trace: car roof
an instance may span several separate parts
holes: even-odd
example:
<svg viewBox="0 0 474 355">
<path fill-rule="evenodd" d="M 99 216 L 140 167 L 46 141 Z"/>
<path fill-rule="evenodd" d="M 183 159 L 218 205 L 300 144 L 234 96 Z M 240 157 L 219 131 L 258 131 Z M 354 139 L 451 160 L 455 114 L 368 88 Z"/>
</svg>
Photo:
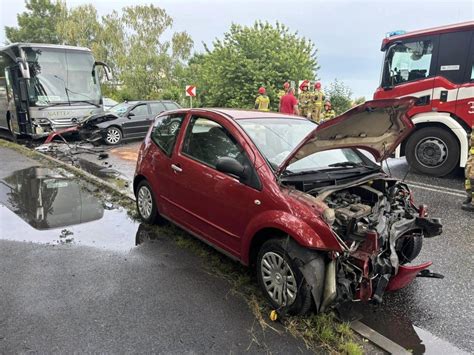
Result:
<svg viewBox="0 0 474 355">
<path fill-rule="evenodd" d="M 174 110 L 170 112 L 187 112 L 191 111 L 196 112 L 202 112 L 217 113 L 225 116 L 233 120 L 256 119 L 285 118 L 289 119 L 304 120 L 308 120 L 304 118 L 299 116 L 283 114 L 276 112 L 267 112 L 255 110 L 236 109 L 230 108 L 188 108 L 186 109 Z"/>
</svg>

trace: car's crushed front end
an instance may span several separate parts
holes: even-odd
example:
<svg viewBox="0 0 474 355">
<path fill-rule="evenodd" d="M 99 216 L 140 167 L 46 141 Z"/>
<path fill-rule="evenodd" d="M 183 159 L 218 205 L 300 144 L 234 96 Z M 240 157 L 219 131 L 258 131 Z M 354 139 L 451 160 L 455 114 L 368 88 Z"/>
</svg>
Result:
<svg viewBox="0 0 474 355">
<path fill-rule="evenodd" d="M 380 303 L 385 292 L 400 289 L 409 284 L 421 270 L 426 269 L 432 263 L 426 263 L 415 266 L 406 266 L 420 254 L 423 239 L 440 235 L 443 227 L 438 219 L 428 217 L 425 206 L 416 207 L 413 202 L 411 193 L 406 184 L 390 178 L 379 178 L 345 188 L 324 191 L 315 198 L 328 206 L 323 213 L 327 222 L 343 246 L 343 252 L 330 253 L 326 274 L 324 302 L 321 306 L 322 310 L 331 304 L 351 300 L 373 301 Z"/>
<path fill-rule="evenodd" d="M 399 100 L 381 100 L 369 102 L 317 127 L 290 153 L 277 172 L 282 187 L 293 198 L 311 208 L 319 219 L 324 220 L 329 231 L 318 231 L 323 238 L 335 238 L 341 246 L 339 250 L 319 251 L 325 254 L 324 265 L 315 265 L 313 273 L 324 273 L 324 283 L 322 287 L 305 274 L 307 281 L 313 289 L 319 288 L 319 294 L 312 293 L 318 312 L 348 301 L 365 301 L 382 302 L 384 293 L 405 287 L 423 270 L 430 266 L 431 261 L 415 266 L 409 265 L 420 253 L 424 238 L 429 238 L 442 234 L 442 225 L 438 219 L 429 217 L 425 206 L 416 206 L 408 185 L 385 174 L 380 167 L 363 157 L 357 162 L 330 163 L 327 168 L 300 172 L 287 170 L 291 165 L 316 153 L 332 150 L 360 148 L 370 152 L 379 163 L 389 157 L 401 140 L 414 128 L 404 113 L 413 105 L 414 100 L 408 98 Z"/>
</svg>

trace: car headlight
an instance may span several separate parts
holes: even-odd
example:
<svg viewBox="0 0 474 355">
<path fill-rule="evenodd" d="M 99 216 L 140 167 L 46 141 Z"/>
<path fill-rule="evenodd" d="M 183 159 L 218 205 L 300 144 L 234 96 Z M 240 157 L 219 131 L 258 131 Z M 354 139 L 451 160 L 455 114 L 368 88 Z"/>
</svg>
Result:
<svg viewBox="0 0 474 355">
<path fill-rule="evenodd" d="M 335 213 L 334 209 L 330 208 L 326 208 L 323 212 L 322 216 L 325 221 L 330 225 L 334 225 L 333 224 L 335 221 Z"/>
</svg>

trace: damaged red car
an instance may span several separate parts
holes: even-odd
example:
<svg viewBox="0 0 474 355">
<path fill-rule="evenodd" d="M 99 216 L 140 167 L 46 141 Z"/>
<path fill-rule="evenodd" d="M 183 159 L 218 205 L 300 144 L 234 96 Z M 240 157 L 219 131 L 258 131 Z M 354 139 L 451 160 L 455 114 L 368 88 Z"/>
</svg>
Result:
<svg viewBox="0 0 474 355">
<path fill-rule="evenodd" d="M 318 126 L 303 118 L 264 112 L 223 109 L 192 109 L 167 112 L 158 117 L 150 129 L 140 149 L 134 182 L 138 213 L 145 222 L 168 220 L 240 262 L 256 268 L 258 281 L 264 294 L 277 310 L 301 315 L 312 310 L 320 312 L 347 301 L 356 300 L 381 302 L 384 294 L 408 285 L 420 271 L 427 268 L 430 263 L 414 266 L 407 265 L 420 253 L 424 238 L 440 235 L 442 228 L 438 219 L 428 218 L 426 206 L 417 207 L 407 185 L 387 175 L 378 163 L 389 157 L 396 147 L 414 128 L 405 114 L 414 103 L 412 98 L 370 101 Z M 178 121 L 180 129 L 174 129 Z"/>
</svg>

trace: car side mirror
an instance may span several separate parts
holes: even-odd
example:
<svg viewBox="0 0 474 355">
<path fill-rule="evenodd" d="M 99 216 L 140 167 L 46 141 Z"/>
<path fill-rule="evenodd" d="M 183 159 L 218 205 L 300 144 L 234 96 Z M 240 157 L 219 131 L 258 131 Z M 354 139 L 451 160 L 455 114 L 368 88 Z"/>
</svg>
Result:
<svg viewBox="0 0 474 355">
<path fill-rule="evenodd" d="M 19 57 L 16 58 L 16 63 L 18 64 L 21 75 L 24 79 L 30 79 L 30 72 L 28 64 L 23 58 Z"/>
<path fill-rule="evenodd" d="M 239 178 L 239 180 L 248 178 L 248 172 L 246 168 L 239 162 L 234 158 L 228 157 L 223 157 L 219 158 L 216 165 L 216 169 L 221 172 L 235 176 Z"/>
<path fill-rule="evenodd" d="M 135 116 L 135 113 L 131 112 L 129 112 L 127 116 L 130 120 L 133 116 Z"/>
</svg>

